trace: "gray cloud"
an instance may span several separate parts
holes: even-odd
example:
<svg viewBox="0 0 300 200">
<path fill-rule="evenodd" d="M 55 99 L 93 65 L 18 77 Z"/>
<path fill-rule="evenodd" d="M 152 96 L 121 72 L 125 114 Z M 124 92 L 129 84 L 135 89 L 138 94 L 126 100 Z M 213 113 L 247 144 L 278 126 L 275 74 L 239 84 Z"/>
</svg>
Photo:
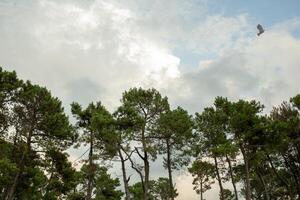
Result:
<svg viewBox="0 0 300 200">
<path fill-rule="evenodd" d="M 69 94 L 67 98 L 71 101 L 79 102 L 80 104 L 87 105 L 92 101 L 97 101 L 99 97 L 99 99 L 100 99 L 106 95 L 106 89 L 104 88 L 99 87 L 99 85 L 88 78 L 80 78 L 82 79 L 75 80 L 68 83 L 65 90 L 68 91 Z"/>
<path fill-rule="evenodd" d="M 269 28 L 260 38 L 256 37 L 254 19 L 245 14 L 233 17 L 228 17 L 208 12 L 205 1 L 199 1 L 196 5 L 194 0 L 184 1 L 177 0 L 159 1 L 92 1 L 73 1 L 69 0 L 57 1 L 44 0 L 40 1 L 0 1 L 0 65 L 9 70 L 16 70 L 20 77 L 45 86 L 52 91 L 53 95 L 59 97 L 67 107 L 72 100 L 85 104 L 91 101 L 102 101 L 112 112 L 119 104 L 119 100 L 123 91 L 136 86 L 155 87 L 168 96 L 172 106 L 181 106 L 187 109 L 192 113 L 199 112 L 206 106 L 210 106 L 216 96 L 226 96 L 233 100 L 240 98 L 253 99 L 258 99 L 270 109 L 271 105 L 275 105 L 299 92 L 300 39 L 293 36 L 292 31 L 299 30 L 299 18 L 292 19 Z M 180 62 L 182 54 L 174 56 L 173 50 L 180 47 L 189 53 L 200 55 L 211 55 L 209 60 L 199 60 L 199 66 L 182 66 Z M 192 187 L 190 182 L 181 180 L 191 180 L 182 176 L 177 185 L 180 192 Z M 164 175 L 164 170 L 157 165 L 153 165 L 152 171 L 155 176 Z M 197 199 L 196 194 L 187 197 L 183 192 L 178 199 Z M 71 158 L 77 158 L 82 152 L 74 151 Z"/>
<path fill-rule="evenodd" d="M 182 105 L 191 112 L 199 112 L 206 106 L 210 106 L 216 96 L 225 96 L 232 100 L 236 100 L 240 98 L 249 99 L 255 99 L 260 101 L 266 105 L 266 111 L 272 110 L 272 106 L 277 105 L 300 92 L 300 84 L 297 80 L 300 69 L 298 66 L 300 62 L 300 39 L 293 37 L 291 33 L 283 32 L 269 31 L 261 38 L 251 38 L 247 44 L 243 47 L 234 48 L 223 52 L 221 56 L 215 59 L 206 61 L 201 61 L 197 69 L 183 74 L 179 78 L 172 80 L 172 87 L 166 87 L 165 91 L 174 105 Z"/>
</svg>

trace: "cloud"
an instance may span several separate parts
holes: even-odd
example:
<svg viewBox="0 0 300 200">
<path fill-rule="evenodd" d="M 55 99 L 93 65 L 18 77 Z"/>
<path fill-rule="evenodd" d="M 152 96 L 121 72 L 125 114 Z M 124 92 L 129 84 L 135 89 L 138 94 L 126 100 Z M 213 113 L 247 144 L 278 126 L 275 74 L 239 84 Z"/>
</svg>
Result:
<svg viewBox="0 0 300 200">
<path fill-rule="evenodd" d="M 278 32 L 293 33 L 295 31 L 299 31 L 300 29 L 300 17 L 295 17 L 284 21 L 277 24 L 273 27 L 272 26 L 272 30 Z"/>
<path fill-rule="evenodd" d="M 244 12 L 236 16 L 225 16 L 219 13 L 210 12 L 205 0 L 197 1 L 192 0 L 184 1 L 176 0 L 158 1 L 121 1 L 117 0 L 109 1 L 92 0 L 88 1 L 72 1 L 68 0 L 56 1 L 45 0 L 37 1 L 0 1 L 0 65 L 9 70 L 16 70 L 20 77 L 45 86 L 61 99 L 68 110 L 70 102 L 77 101 L 82 104 L 100 100 L 112 111 L 118 106 L 123 91 L 135 86 L 154 87 L 169 97 L 172 106 L 182 106 L 192 113 L 199 112 L 206 106 L 210 106 L 216 96 L 225 96 L 235 101 L 240 98 L 260 100 L 269 109 L 299 92 L 300 39 L 294 35 L 299 29 L 300 19 L 298 17 L 266 27 L 266 32 L 260 37 L 256 37 L 256 26 L 252 16 Z M 196 55 L 194 59 L 200 65 L 188 66 L 181 63 L 190 54 Z M 183 176 L 178 181 L 179 191 L 184 191 L 190 179 Z M 152 174 L 165 174 L 164 169 L 154 165 Z M 77 158 L 82 152 L 75 151 L 71 158 Z M 186 54 L 174 53 L 176 49 L 183 49 Z M 181 196 L 182 199 L 192 199 L 192 197 Z M 192 193 L 194 199 L 198 198 L 196 194 Z"/>
<path fill-rule="evenodd" d="M 28 4 L 8 1 L 1 4 L 1 45 L 0 49 L 2 64 L 10 69 L 15 69 L 23 77 L 46 86 L 64 101 L 69 103 L 73 97 L 67 85 L 75 80 L 83 80 L 87 82 L 92 82 L 100 88 L 106 88 L 106 95 L 94 94 L 92 99 L 99 98 L 111 109 L 115 108 L 119 101 L 122 92 L 130 87 L 139 86 L 163 88 L 181 75 L 179 68 L 181 59 L 179 55 L 175 56 L 172 52 L 174 47 L 182 45 L 191 50 L 200 53 L 204 51 L 218 53 L 227 46 L 233 45 L 232 37 L 245 27 L 245 16 L 239 16 L 235 18 L 227 18 L 219 15 L 207 16 L 205 5 L 201 0 L 197 5 L 192 1 L 183 2 L 179 1 L 155 1 L 150 4 L 145 1 L 141 3 L 130 1 L 126 3 L 118 1 L 105 2 L 101 1 L 88 1 L 84 3 L 80 1 L 54 1 L 44 0 L 38 2 L 32 0 Z M 87 98 L 82 96 L 84 102 Z M 76 98 L 80 101 L 80 97 Z"/>
<path fill-rule="evenodd" d="M 92 81 L 89 78 L 85 77 L 87 78 L 83 78 L 76 80 L 74 80 L 68 83 L 67 82 L 66 89 L 65 89 L 68 93 L 68 95 L 72 101 L 76 101 L 80 100 L 80 102 L 86 106 L 87 105 L 92 101 L 98 101 L 97 97 L 102 96 L 100 97 L 104 97 L 105 96 L 107 91 L 106 90 L 105 88 L 100 88 L 97 83 Z M 86 89 L 89 88 L 88 90 Z"/>
<path fill-rule="evenodd" d="M 117 2 L 93 1 L 85 5 L 68 1 L 45 1 L 31 2 L 27 5 L 21 5 L 8 2 L 1 4 L 2 17 L 0 21 L 1 25 L 1 64 L 9 69 L 15 69 L 23 78 L 30 79 L 40 84 L 45 85 L 64 101 L 68 101 L 75 96 L 68 91 L 70 84 L 77 80 L 83 80 L 81 87 L 87 86 L 83 90 L 88 90 L 91 82 L 101 88 L 107 88 L 106 95 L 94 94 L 92 99 L 99 98 L 111 109 L 115 108 L 118 103 L 122 92 L 130 87 L 150 85 L 155 82 L 159 85 L 168 78 L 178 77 L 179 73 L 178 66 L 181 60 L 173 55 L 168 47 L 158 43 L 151 38 L 145 36 L 142 31 L 137 31 L 139 21 L 129 8 L 123 7 Z M 78 96 L 79 103 L 81 97 L 84 102 L 87 96 Z"/>
<path fill-rule="evenodd" d="M 216 96 L 220 96 L 239 97 L 245 96 L 253 90 L 255 86 L 252 84 L 257 82 L 258 78 L 246 71 L 244 71 L 243 64 L 245 62 L 242 56 L 241 56 L 236 52 L 229 55 L 224 56 L 217 60 L 210 63 L 207 68 L 194 70 L 196 71 L 189 72 L 181 76 L 178 80 L 174 81 L 174 91 L 176 96 L 176 92 L 180 91 L 181 95 L 176 97 L 176 104 L 180 103 L 180 105 L 183 105 L 191 111 L 198 111 L 202 110 L 203 106 L 207 106 L 211 105 L 213 101 Z"/>
<path fill-rule="evenodd" d="M 187 173 L 182 173 L 176 177 L 176 187 L 178 191 L 179 194 L 177 198 L 179 200 L 195 200 L 200 198 L 200 194 L 197 194 L 195 190 L 193 190 L 193 186 L 194 187 L 191 183 L 193 182 L 193 178 L 191 174 Z M 212 185 L 213 189 L 207 191 L 203 194 L 203 198 L 206 199 L 214 199 L 218 198 L 219 194 L 219 189 L 216 185 Z"/>
<path fill-rule="evenodd" d="M 183 105 L 183 107 L 188 108 L 190 112 L 200 111 L 206 106 L 211 105 L 215 96 L 226 96 L 233 100 L 241 98 L 248 99 L 257 99 L 267 106 L 268 111 L 275 105 L 299 93 L 300 83 L 297 81 L 300 70 L 299 66 L 300 60 L 300 39 L 295 37 L 289 32 L 279 32 L 275 28 L 265 32 L 261 37 L 253 37 L 241 40 L 248 41 L 242 43 L 246 46 L 241 46 L 240 42 L 233 43 L 233 48 L 223 51 L 220 56 L 214 59 L 200 61 L 200 67 L 183 74 L 178 79 L 174 80 L 171 88 L 168 88 L 168 96 L 173 99 L 175 105 Z"/>
</svg>

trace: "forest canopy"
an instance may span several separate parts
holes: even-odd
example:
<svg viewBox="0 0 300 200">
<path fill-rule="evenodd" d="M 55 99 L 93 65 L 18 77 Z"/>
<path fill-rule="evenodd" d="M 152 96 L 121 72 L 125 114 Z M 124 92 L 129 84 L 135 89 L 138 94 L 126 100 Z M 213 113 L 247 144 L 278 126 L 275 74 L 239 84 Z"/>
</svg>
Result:
<svg viewBox="0 0 300 200">
<path fill-rule="evenodd" d="M 91 103 L 85 107 L 76 102 L 71 103 L 71 112 L 77 123 L 72 124 L 62 106 L 62 102 L 46 88 L 18 78 L 16 72 L 9 72 L 0 67 L 0 199 L 8 200 L 19 199 L 33 199 L 102 200 L 134 199 L 155 200 L 174 200 L 178 195 L 173 175 L 175 170 L 186 169 L 193 177 L 193 188 L 203 200 L 206 192 L 215 184 L 219 187 L 219 196 L 220 200 L 239 199 L 300 199 L 300 94 L 296 95 L 286 102 L 274 107 L 270 113 L 264 114 L 264 105 L 257 101 L 240 100 L 233 102 L 224 97 L 216 97 L 212 105 L 192 115 L 182 107 L 170 108 L 168 98 L 155 89 L 131 88 L 122 94 L 121 104 L 112 114 L 100 101 Z M 87 159 L 82 159 L 83 163 L 80 169 L 74 168 L 65 151 L 71 148 L 80 148 L 87 145 Z M 150 162 L 159 162 L 157 156 L 162 156 L 163 160 L 160 164 L 166 171 L 165 176 L 151 181 L 151 169 Z M 113 177 L 104 163 L 110 160 L 116 160 L 121 163 L 120 169 L 112 168 L 122 173 L 122 179 Z M 139 177 L 139 182 L 133 182 L 128 172 L 129 165 Z M 233 186 L 228 188 L 228 183 Z"/>
</svg>

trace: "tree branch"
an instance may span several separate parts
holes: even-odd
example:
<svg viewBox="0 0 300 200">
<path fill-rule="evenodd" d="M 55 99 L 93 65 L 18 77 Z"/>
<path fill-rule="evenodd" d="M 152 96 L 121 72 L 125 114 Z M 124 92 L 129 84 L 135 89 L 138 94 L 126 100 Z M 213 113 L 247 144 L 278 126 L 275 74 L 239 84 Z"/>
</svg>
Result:
<svg viewBox="0 0 300 200">
<path fill-rule="evenodd" d="M 139 153 L 141 152 L 139 152 L 137 147 L 135 147 L 135 150 L 141 159 L 145 161 L 145 158 Z"/>
<path fill-rule="evenodd" d="M 131 164 L 131 166 L 139 175 L 141 179 L 142 186 L 144 186 L 143 174 L 142 174 L 141 170 L 140 170 L 136 167 L 134 162 L 131 158 L 131 156 L 133 152 L 133 150 L 130 154 L 130 157 L 127 152 L 123 150 L 122 146 L 121 148 L 124 152 L 129 160 Z M 130 180 L 130 177 L 129 178 Z"/>
</svg>

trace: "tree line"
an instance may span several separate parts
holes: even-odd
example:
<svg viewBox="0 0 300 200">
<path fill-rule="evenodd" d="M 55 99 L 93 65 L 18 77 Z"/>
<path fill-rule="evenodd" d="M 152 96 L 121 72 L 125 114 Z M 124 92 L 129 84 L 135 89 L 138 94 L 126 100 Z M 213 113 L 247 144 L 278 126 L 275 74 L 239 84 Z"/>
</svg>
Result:
<svg viewBox="0 0 300 200">
<path fill-rule="evenodd" d="M 123 198 L 127 200 L 174 200 L 178 195 L 173 176 L 174 170 L 185 168 L 193 177 L 193 188 L 202 200 L 206 191 L 210 190 L 215 182 L 219 188 L 219 196 L 220 200 L 257 199 L 267 200 L 276 199 L 300 199 L 300 94 L 276 107 L 268 114 L 263 113 L 264 106 L 260 102 L 241 100 L 234 102 L 222 97 L 216 97 L 214 103 L 201 112 L 191 115 L 182 107 L 171 109 L 167 97 L 162 96 L 156 89 L 131 88 L 123 93 L 120 106 L 113 112 L 109 112 L 101 102 L 93 102 L 85 107 L 75 102 L 71 104 L 71 112 L 77 123 L 72 125 L 63 108 L 60 100 L 52 95 L 46 88 L 18 78 L 15 72 L 9 72 L 0 67 L 0 198 L 5 200 L 22 199 L 34 199 L 100 200 L 118 200 Z M 81 169 L 77 171 L 69 160 L 66 151 L 72 147 L 79 148 L 86 147 L 87 159 L 82 159 Z M 159 155 L 163 158 L 162 166 L 166 169 L 167 175 L 156 180 L 150 180 L 150 163 L 156 160 Z M 112 178 L 104 161 L 115 160 L 121 163 L 120 169 L 113 169 L 122 172 L 122 178 Z M 132 176 L 128 174 L 128 165 L 134 170 L 140 179 L 136 184 L 129 180 Z M 120 190 L 120 180 L 124 188 Z"/>
</svg>

